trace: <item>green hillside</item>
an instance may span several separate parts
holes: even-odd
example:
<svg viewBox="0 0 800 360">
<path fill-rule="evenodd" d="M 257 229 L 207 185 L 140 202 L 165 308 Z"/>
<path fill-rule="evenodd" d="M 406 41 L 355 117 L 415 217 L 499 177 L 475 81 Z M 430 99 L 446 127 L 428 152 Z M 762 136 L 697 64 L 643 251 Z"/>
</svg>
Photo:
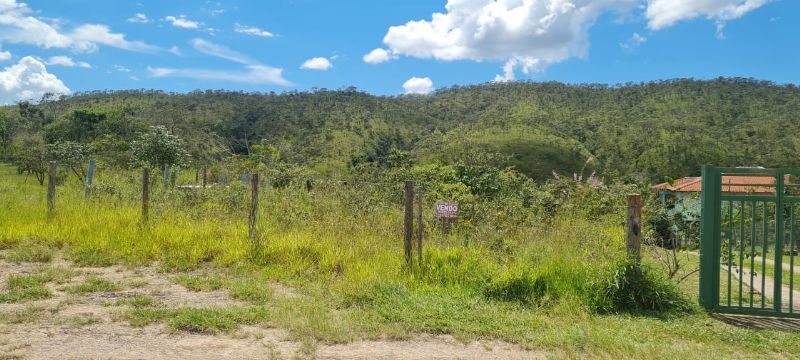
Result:
<svg viewBox="0 0 800 360">
<path fill-rule="evenodd" d="M 800 166 L 800 137 L 800 89 L 794 85 L 782 85 L 749 79 L 723 78 L 707 81 L 682 79 L 614 86 L 524 82 L 457 87 L 441 90 L 429 96 L 373 96 L 352 88 L 337 90 L 318 89 L 312 92 L 252 93 L 222 91 L 195 91 L 184 95 L 144 90 L 81 93 L 59 99 L 46 99 L 37 105 L 25 104 L 4 107 L 0 122 L 3 153 L 7 159 L 22 148 L 60 141 L 75 141 L 95 145 L 91 148 L 124 165 L 128 144 L 150 125 L 163 125 L 186 141 L 195 163 L 226 158 L 230 153 L 247 154 L 256 143 L 275 145 L 284 162 L 305 165 L 323 175 L 344 174 L 365 165 L 383 167 L 415 164 L 468 162 L 478 154 L 489 154 L 497 166 L 512 166 L 534 179 L 549 179 L 553 170 L 563 173 L 581 171 L 590 155 L 593 160 L 587 165 L 607 181 L 652 182 L 665 178 L 697 174 L 700 164 L 779 167 Z"/>
</svg>

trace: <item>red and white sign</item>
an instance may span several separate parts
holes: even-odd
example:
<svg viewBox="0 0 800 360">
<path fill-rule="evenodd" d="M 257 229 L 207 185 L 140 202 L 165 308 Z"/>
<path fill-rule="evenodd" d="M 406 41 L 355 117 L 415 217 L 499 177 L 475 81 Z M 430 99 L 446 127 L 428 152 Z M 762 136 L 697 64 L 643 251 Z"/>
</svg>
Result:
<svg viewBox="0 0 800 360">
<path fill-rule="evenodd" d="M 441 201 L 437 201 L 435 204 L 435 215 L 437 218 L 456 219 L 458 218 L 459 207 L 459 203 L 453 203 Z"/>
</svg>

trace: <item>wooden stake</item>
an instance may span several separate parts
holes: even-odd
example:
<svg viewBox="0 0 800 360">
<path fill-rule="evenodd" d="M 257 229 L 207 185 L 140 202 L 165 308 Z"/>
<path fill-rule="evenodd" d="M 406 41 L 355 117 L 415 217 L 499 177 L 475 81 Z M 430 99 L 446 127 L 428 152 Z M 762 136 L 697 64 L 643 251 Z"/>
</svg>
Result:
<svg viewBox="0 0 800 360">
<path fill-rule="evenodd" d="M 177 177 L 179 172 L 173 169 L 170 174 L 170 188 L 173 189 L 175 188 Z"/>
<path fill-rule="evenodd" d="M 168 191 L 169 187 L 169 182 L 170 168 L 171 170 L 170 165 L 166 164 L 168 165 L 164 165 L 163 174 L 164 190 L 165 192 Z"/>
<path fill-rule="evenodd" d="M 47 203 L 48 207 L 48 213 L 51 217 L 54 214 L 55 208 L 56 186 L 57 176 L 57 166 L 55 161 L 51 161 L 49 164 L 48 181 Z"/>
<path fill-rule="evenodd" d="M 423 251 L 423 192 L 420 187 L 417 194 L 417 242 L 418 262 L 419 267 L 422 265 Z"/>
<path fill-rule="evenodd" d="M 203 188 L 206 188 L 207 184 L 207 166 L 204 166 L 203 169 L 203 175 L 202 184 Z"/>
<path fill-rule="evenodd" d="M 413 227 L 413 212 L 414 192 L 413 187 L 414 185 L 412 181 L 405 181 L 405 220 L 404 233 L 405 237 L 404 246 L 405 258 L 406 262 L 410 267 L 412 260 L 412 249 Z"/>
<path fill-rule="evenodd" d="M 641 221 L 642 200 L 640 194 L 627 194 L 627 218 L 626 225 L 627 231 L 626 248 L 628 257 L 635 259 L 637 266 L 640 262 L 641 234 L 642 219 Z"/>
<path fill-rule="evenodd" d="M 94 159 L 90 159 L 88 165 L 87 175 L 86 178 L 85 191 L 84 196 L 87 197 L 91 191 L 93 184 L 93 175 L 96 165 L 96 160 Z"/>
<path fill-rule="evenodd" d="M 150 168 L 143 168 L 142 185 L 142 216 L 141 221 L 142 223 L 146 222 L 148 218 L 149 206 L 149 182 Z"/>
<path fill-rule="evenodd" d="M 254 173 L 251 179 L 252 198 L 251 199 L 249 218 L 249 236 L 253 250 L 256 250 L 257 240 L 257 234 L 256 225 L 258 208 L 259 178 L 259 173 Z"/>
</svg>

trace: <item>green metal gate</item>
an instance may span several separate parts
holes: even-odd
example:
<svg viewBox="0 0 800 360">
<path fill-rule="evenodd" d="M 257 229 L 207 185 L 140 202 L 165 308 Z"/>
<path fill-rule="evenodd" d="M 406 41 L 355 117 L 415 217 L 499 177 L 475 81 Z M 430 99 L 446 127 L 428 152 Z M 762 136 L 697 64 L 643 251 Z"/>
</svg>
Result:
<svg viewBox="0 0 800 360">
<path fill-rule="evenodd" d="M 800 287 L 796 283 L 800 274 L 800 266 L 797 262 L 798 236 L 796 216 L 800 211 L 800 183 L 794 180 L 800 173 L 800 169 L 726 168 L 704 166 L 702 170 L 702 202 L 700 256 L 700 304 L 712 312 L 800 318 Z"/>
</svg>

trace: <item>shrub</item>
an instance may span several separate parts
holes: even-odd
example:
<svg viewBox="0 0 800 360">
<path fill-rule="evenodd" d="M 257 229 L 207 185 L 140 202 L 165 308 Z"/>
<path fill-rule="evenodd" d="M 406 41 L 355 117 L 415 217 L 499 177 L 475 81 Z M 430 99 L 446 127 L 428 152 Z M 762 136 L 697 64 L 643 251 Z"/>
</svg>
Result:
<svg viewBox="0 0 800 360">
<path fill-rule="evenodd" d="M 597 293 L 601 296 L 596 305 L 596 309 L 602 313 L 625 312 L 662 312 L 672 310 L 690 310 L 689 302 L 671 282 L 655 271 L 644 265 L 638 266 L 630 260 L 625 260 L 618 265 L 613 273 L 612 278 L 607 281 Z"/>
</svg>

